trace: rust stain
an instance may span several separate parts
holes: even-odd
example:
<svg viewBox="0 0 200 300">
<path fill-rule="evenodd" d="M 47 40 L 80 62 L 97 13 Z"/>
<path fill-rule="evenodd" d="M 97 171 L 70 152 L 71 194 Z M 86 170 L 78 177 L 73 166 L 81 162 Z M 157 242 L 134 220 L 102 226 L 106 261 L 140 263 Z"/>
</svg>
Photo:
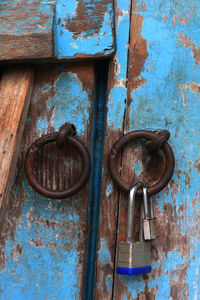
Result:
<svg viewBox="0 0 200 300">
<path fill-rule="evenodd" d="M 195 64 L 197 64 L 197 66 L 200 62 L 200 45 L 197 49 L 196 42 L 192 42 L 189 36 L 188 36 L 183 33 L 179 33 L 178 35 L 180 42 L 181 40 L 181 45 L 180 49 L 181 48 L 185 47 L 186 49 L 188 48 L 192 48 L 193 58 L 195 60 Z"/>
<path fill-rule="evenodd" d="M 66 25 L 62 25 L 68 30 L 73 33 L 73 39 L 77 39 L 80 34 L 83 33 L 85 37 L 92 36 L 98 33 L 99 33 L 100 29 L 101 29 L 105 14 L 107 10 L 107 6 L 110 2 L 110 0 L 97 1 L 97 2 L 90 1 L 89 3 L 85 3 L 85 1 L 81 0 L 79 0 L 78 3 L 76 10 L 76 14 L 73 18 L 67 19 L 66 17 L 65 24 Z"/>
</svg>

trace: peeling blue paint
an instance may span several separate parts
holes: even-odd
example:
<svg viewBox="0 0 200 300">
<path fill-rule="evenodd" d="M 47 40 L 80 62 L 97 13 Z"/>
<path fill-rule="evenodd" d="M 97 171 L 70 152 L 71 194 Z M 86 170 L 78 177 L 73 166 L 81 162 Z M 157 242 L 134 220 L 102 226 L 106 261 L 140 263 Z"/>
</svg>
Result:
<svg viewBox="0 0 200 300">
<path fill-rule="evenodd" d="M 142 163 L 140 162 L 135 163 L 133 164 L 133 168 L 136 174 L 138 175 L 143 171 L 142 167 Z"/>
<path fill-rule="evenodd" d="M 108 186 L 107 190 L 106 191 L 106 196 L 108 197 L 112 194 L 113 190 L 113 183 L 112 180 Z"/>
<path fill-rule="evenodd" d="M 108 105 L 108 109 L 107 120 L 108 124 L 111 129 L 116 130 L 122 128 L 123 124 L 123 118 L 125 107 L 126 91 L 125 87 L 118 86 L 118 87 L 113 88 L 110 92 Z"/>
<path fill-rule="evenodd" d="M 41 88 L 42 92 L 46 92 L 51 89 L 51 87 L 50 83 L 47 83 L 46 85 Z"/>
<path fill-rule="evenodd" d="M 65 122 L 67 122 L 75 124 L 78 134 L 83 134 L 85 128 L 89 123 L 89 116 L 90 102 L 88 97 L 88 93 L 82 89 L 81 83 L 75 74 L 68 72 L 69 73 L 64 73 L 60 75 L 55 84 L 56 90 L 57 92 L 55 96 L 47 101 L 47 107 L 50 108 L 53 106 L 55 106 L 53 118 L 49 121 L 57 131 Z"/>
<path fill-rule="evenodd" d="M 129 292 L 130 292 L 133 299 L 137 298 L 138 294 L 137 293 L 143 292 L 145 287 L 145 283 L 142 279 L 142 275 L 131 276 L 125 275 L 120 275 L 121 279 L 125 282 Z"/>
<path fill-rule="evenodd" d="M 110 253 L 108 248 L 106 239 L 104 238 L 102 238 L 101 241 L 101 247 L 99 251 L 99 259 L 102 264 L 105 264 L 110 262 L 111 256 L 110 258 Z"/>
<path fill-rule="evenodd" d="M 2 291 L 1 299 L 46 299 L 47 295 L 49 299 L 57 299 L 57 297 L 64 299 L 76 299 L 79 295 L 79 291 L 81 283 L 78 275 L 77 268 L 82 268 L 79 264 L 79 254 L 76 250 L 79 232 L 79 217 L 73 205 L 68 208 L 67 213 L 62 211 L 64 201 L 58 202 L 51 200 L 52 210 L 47 209 L 50 202 L 45 198 L 35 193 L 25 181 L 24 185 L 27 195 L 27 200 L 23 206 L 22 217 L 20 224 L 17 229 L 14 241 L 10 240 L 6 243 L 6 252 L 8 259 L 5 269 L 1 273 L 1 287 Z M 12 247 L 19 243 L 23 245 L 23 249 L 19 263 L 11 256 Z M 55 223 L 55 228 L 46 225 L 45 220 Z M 39 244 L 36 246 L 37 239 Z M 37 206 L 33 205 L 37 202 Z"/>
<path fill-rule="evenodd" d="M 127 64 L 128 48 L 127 48 L 129 36 L 129 5 L 128 1 L 123 1 L 125 2 L 123 5 L 124 7 L 125 5 L 127 10 L 123 11 L 122 12 L 122 17 L 120 16 L 116 28 L 117 33 L 116 42 L 117 52 L 117 56 L 119 63 L 119 68 L 117 76 L 118 79 L 121 80 L 125 81 L 126 77 L 127 67 L 126 69 Z M 126 2 L 126 6 L 125 4 Z"/>
<path fill-rule="evenodd" d="M 113 8 L 111 3 L 106 4 L 106 12 L 98 33 L 93 32 L 90 28 L 89 32 L 87 29 L 74 38 L 74 32 L 69 31 L 66 27 L 66 22 L 72 21 L 72 20 L 77 14 L 76 8 L 77 10 L 78 1 L 74 0 L 73 1 L 69 0 L 58 0 L 55 7 L 54 35 L 55 43 L 55 53 L 58 58 L 63 58 L 74 57 L 78 54 L 91 55 L 102 54 L 107 55 L 112 54 L 115 48 L 114 42 L 113 31 Z M 88 11 L 87 15 L 89 19 L 93 17 L 92 13 L 90 17 L 90 11 L 92 12 L 95 8 L 95 1 L 92 2 L 88 1 L 83 1 Z"/>
<path fill-rule="evenodd" d="M 108 276 L 106 279 L 106 287 L 107 291 L 111 290 L 112 288 L 113 281 L 111 276 Z"/>
<path fill-rule="evenodd" d="M 38 120 L 37 123 L 37 130 L 41 132 L 42 133 L 44 133 L 46 131 L 47 127 L 47 121 L 44 119 L 40 119 L 42 120 Z"/>
</svg>

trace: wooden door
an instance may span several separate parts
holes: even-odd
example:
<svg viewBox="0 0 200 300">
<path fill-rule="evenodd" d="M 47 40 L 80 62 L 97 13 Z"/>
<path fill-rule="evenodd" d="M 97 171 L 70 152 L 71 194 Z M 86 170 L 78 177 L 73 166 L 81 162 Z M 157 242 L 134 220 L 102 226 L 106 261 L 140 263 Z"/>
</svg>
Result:
<svg viewBox="0 0 200 300">
<path fill-rule="evenodd" d="M 200 107 L 199 92 L 199 23 L 200 9 L 198 1 L 126 1 L 116 0 L 116 38 L 117 52 L 110 66 L 110 73 L 108 90 L 107 114 L 104 153 L 102 191 L 100 213 L 99 233 L 96 270 L 95 299 L 163 299 L 199 299 L 199 192 L 200 188 L 199 179 L 199 138 L 200 128 L 199 111 Z M 109 151 L 118 138 L 131 131 L 145 128 L 150 130 L 167 129 L 172 133 L 169 142 L 174 151 L 176 163 L 174 175 L 168 186 L 161 192 L 153 197 L 158 225 L 159 236 L 152 244 L 152 274 L 135 276 L 115 275 L 116 259 L 116 248 L 119 241 L 125 239 L 125 232 L 127 220 L 127 195 L 119 191 L 110 178 L 107 161 Z M 126 147 L 118 163 L 118 169 L 124 182 L 131 186 L 136 179 L 145 180 L 148 176 L 151 184 L 156 181 L 158 165 L 150 168 L 143 155 L 141 145 Z"/>
<path fill-rule="evenodd" d="M 0 58 L 2 65 L 2 75 L 0 83 L 1 120 L 0 125 L 0 175 L 1 179 L 0 198 L 0 299 L 80 299 L 92 297 L 95 260 L 95 241 L 97 237 L 97 230 L 95 206 L 99 198 L 97 190 L 101 177 L 103 126 L 104 112 L 99 110 L 99 103 L 105 103 L 108 71 L 107 57 L 112 56 L 115 50 L 113 1 L 36 1 L 1 1 Z M 29 146 L 41 136 L 58 130 L 66 122 L 73 123 L 77 130 L 77 135 L 91 154 L 91 177 L 84 188 L 77 194 L 65 200 L 51 200 L 37 194 L 29 185 L 24 172 L 25 155 Z M 36 168 L 39 180 L 48 188 L 67 188 L 75 183 L 80 172 L 81 163 L 79 155 L 74 149 L 70 148 L 65 152 L 56 150 L 53 145 L 48 145 L 39 155 Z M 10 195 L 9 192 L 13 177 L 15 163 L 20 143 L 21 144 L 13 186 Z M 20 139 L 26 117 L 25 127 L 22 142 Z M 104 59 L 99 63 L 98 58 Z"/>
<path fill-rule="evenodd" d="M 135 299 L 199 299 L 199 293 L 199 229 L 199 143 L 198 139 L 200 126 L 199 117 L 199 27 L 198 22 L 200 10 L 198 1 L 155 1 L 115 0 L 116 24 L 116 53 L 110 64 L 108 71 L 108 61 L 102 62 L 87 61 L 50 65 L 37 65 L 31 102 L 27 118 L 12 191 L 9 197 L 6 222 L 1 225 L 1 277 L 0 298 L 5 299 Z M 176 165 L 174 175 L 169 185 L 161 192 L 153 197 L 158 225 L 159 236 L 152 244 L 152 274 L 135 276 L 121 276 L 115 274 L 117 243 L 125 238 L 127 203 L 127 195 L 119 191 L 110 178 L 107 161 L 110 150 L 118 138 L 131 131 L 138 129 L 168 129 L 171 134 L 169 142 L 175 154 Z M 81 192 L 67 200 L 50 200 L 38 195 L 29 185 L 25 177 L 23 168 L 25 152 L 30 144 L 41 135 L 56 130 L 66 121 L 70 121 L 77 127 L 78 135 L 91 153 L 92 161 L 91 179 Z M 140 143 L 135 146 L 129 145 L 122 154 L 116 166 L 125 182 L 131 185 L 136 178 L 142 180 L 149 176 L 151 185 L 156 181 L 158 175 L 156 166 L 151 170 L 143 163 L 144 157 Z M 51 46 L 42 50 L 48 50 L 47 56 L 43 51 L 42 64 L 44 60 L 68 59 L 70 53 L 72 57 L 85 58 L 95 56 L 93 51 L 79 52 L 81 44 L 77 42 L 77 36 L 89 41 L 97 33 L 89 30 L 80 31 L 72 14 L 67 20 L 71 22 L 73 34 L 69 35 L 69 27 L 60 38 L 73 38 L 72 47 L 76 52 L 67 52 L 66 48 L 62 48 L 62 39 L 56 41 L 57 48 L 52 52 Z M 69 174 L 68 181 L 73 182 L 80 165 L 76 155 L 67 156 L 63 166 L 58 156 L 51 156 L 53 150 L 49 149 L 48 160 L 44 161 L 41 172 L 50 171 L 46 180 L 48 185 L 64 184 L 63 174 Z M 113 41 L 105 38 L 104 31 L 99 30 L 101 38 L 93 44 L 97 57 L 102 56 L 101 45 L 108 55 L 114 52 Z M 37 42 L 31 53 L 26 51 L 27 59 L 39 59 Z M 102 22 L 95 23 L 98 29 L 110 22 L 100 14 Z M 71 1 L 69 11 L 82 7 L 82 0 L 77 7 L 75 1 Z M 53 28 L 66 24 L 66 20 L 56 16 L 57 23 Z M 63 12 L 64 1 L 58 1 L 56 13 Z M 48 2 L 43 1 L 42 5 L 47 5 L 46 13 L 53 11 Z M 45 26 L 37 27 L 41 36 Z M 102 9 L 99 1 L 95 1 L 101 13 Z M 86 1 L 87 8 L 91 9 L 91 1 Z M 51 31 L 46 36 L 47 42 L 52 35 Z M 91 22 L 95 20 L 90 10 Z M 51 25 L 54 19 L 47 17 Z M 58 173 L 63 175 L 58 180 Z M 105 6 L 110 1 L 104 1 Z"/>
</svg>

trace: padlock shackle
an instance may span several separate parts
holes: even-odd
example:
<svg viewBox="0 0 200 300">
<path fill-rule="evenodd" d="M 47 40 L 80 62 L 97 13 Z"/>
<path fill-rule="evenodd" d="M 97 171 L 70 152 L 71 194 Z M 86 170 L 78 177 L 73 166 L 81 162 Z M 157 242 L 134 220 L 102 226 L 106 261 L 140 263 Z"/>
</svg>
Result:
<svg viewBox="0 0 200 300">
<path fill-rule="evenodd" d="M 143 183 L 141 182 L 137 182 L 131 189 L 129 193 L 128 206 L 127 218 L 128 220 L 127 224 L 126 237 L 126 241 L 130 243 L 134 242 L 133 241 L 133 232 L 134 216 L 135 204 L 135 200 L 136 194 L 138 189 L 143 186 Z"/>
<path fill-rule="evenodd" d="M 140 214 L 140 220 L 139 235 L 139 242 L 142 242 L 140 243 L 144 242 L 144 238 L 143 227 L 144 211 L 144 206 L 142 202 L 141 201 Z"/>
<path fill-rule="evenodd" d="M 144 208 L 144 218 L 149 218 L 149 209 L 148 200 L 147 189 L 148 185 L 145 185 L 143 188 L 143 194 Z"/>
</svg>

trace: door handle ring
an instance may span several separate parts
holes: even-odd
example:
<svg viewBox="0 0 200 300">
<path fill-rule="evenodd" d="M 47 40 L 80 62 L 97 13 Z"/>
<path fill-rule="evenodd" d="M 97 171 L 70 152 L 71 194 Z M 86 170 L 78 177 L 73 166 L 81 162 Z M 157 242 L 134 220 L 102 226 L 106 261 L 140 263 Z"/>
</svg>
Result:
<svg viewBox="0 0 200 300">
<path fill-rule="evenodd" d="M 86 183 L 89 177 L 91 168 L 91 162 L 90 155 L 87 149 L 76 137 L 68 135 L 71 134 L 73 135 L 77 132 L 73 124 L 72 127 L 72 131 L 69 130 L 69 123 L 66 123 L 61 127 L 59 132 L 51 133 L 43 136 L 34 142 L 29 148 L 26 154 L 25 161 L 25 173 L 29 183 L 36 191 L 36 192 L 45 197 L 55 199 L 63 199 L 71 196 L 80 191 Z M 76 149 L 80 155 L 82 163 L 81 172 L 80 176 L 77 182 L 73 186 L 66 190 L 52 190 L 43 186 L 37 179 L 34 172 L 34 163 L 37 153 L 44 145 L 55 142 L 58 148 L 64 147 L 69 144 L 76 148 Z"/>
<path fill-rule="evenodd" d="M 112 179 L 117 186 L 124 192 L 129 193 L 131 188 L 126 185 L 121 179 L 121 177 L 117 174 L 115 169 L 116 165 L 115 159 L 124 146 L 130 142 L 137 139 L 145 139 L 147 140 L 145 144 L 146 147 L 150 152 L 158 148 L 161 148 L 164 154 L 166 162 L 166 166 L 164 174 L 156 184 L 148 187 L 147 192 L 149 196 L 153 195 L 161 191 L 169 182 L 173 174 L 175 165 L 175 161 L 173 152 L 170 146 L 167 142 L 169 136 L 169 132 L 163 131 L 163 135 L 161 130 L 159 136 L 157 132 L 145 130 L 137 130 L 126 134 L 117 141 L 112 148 L 109 154 L 108 159 L 108 166 L 110 173 Z M 137 196 L 142 197 L 142 191 L 140 188 L 137 192 Z"/>
</svg>

